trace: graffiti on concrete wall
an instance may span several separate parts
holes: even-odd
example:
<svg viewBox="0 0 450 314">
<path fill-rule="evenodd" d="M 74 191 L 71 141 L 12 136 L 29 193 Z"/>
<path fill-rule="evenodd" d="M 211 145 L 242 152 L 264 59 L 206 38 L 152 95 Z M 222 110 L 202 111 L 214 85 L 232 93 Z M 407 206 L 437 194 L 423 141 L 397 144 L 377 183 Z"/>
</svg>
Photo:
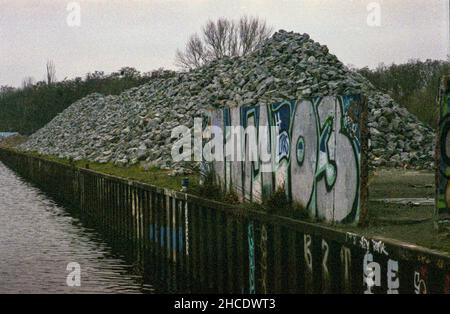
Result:
<svg viewBox="0 0 450 314">
<path fill-rule="evenodd" d="M 250 271 L 248 275 L 248 285 L 245 289 L 253 293 L 261 293 L 269 291 L 274 288 L 274 275 L 281 274 L 286 281 L 286 286 L 282 287 L 283 291 L 289 291 L 291 285 L 303 293 L 337 293 L 386 294 L 405 294 L 447 293 L 450 288 L 450 275 L 448 262 L 438 257 L 433 257 L 418 251 L 411 255 L 410 248 L 401 248 L 388 242 L 348 232 L 338 240 L 328 237 L 303 233 L 298 234 L 301 243 L 291 242 L 286 244 L 288 250 L 301 250 L 289 258 L 294 258 L 290 262 L 286 261 L 280 265 L 265 262 L 279 258 L 277 251 L 270 248 L 276 236 L 273 232 L 268 232 L 265 223 L 256 228 L 252 220 L 248 225 L 248 238 L 254 244 L 261 243 L 257 255 L 251 248 L 258 249 L 253 245 L 249 247 L 248 256 L 250 260 Z M 291 262 L 298 267 L 298 273 L 294 274 L 289 271 L 282 272 Z M 255 291 L 255 283 L 259 283 Z M 295 279 L 290 283 L 291 276 Z M 281 269 L 275 271 L 276 266 Z"/>
<path fill-rule="evenodd" d="M 326 294 L 330 293 L 331 289 L 330 284 L 331 283 L 329 266 L 328 263 L 330 251 L 330 248 L 328 242 L 324 239 L 322 239 L 322 243 L 321 247 L 322 251 L 322 290 L 324 294 Z"/>
<path fill-rule="evenodd" d="M 342 281 L 342 292 L 346 294 L 350 294 L 352 289 L 351 284 L 352 279 L 351 272 L 351 252 L 350 248 L 343 246 L 342 245 L 340 252 L 341 275 Z"/>
<path fill-rule="evenodd" d="M 167 242 L 170 241 L 169 245 L 173 250 L 177 250 L 179 252 L 185 252 L 184 244 L 186 243 L 185 239 L 185 233 L 181 227 L 176 228 L 172 226 L 159 226 L 159 227 L 155 224 L 149 224 L 149 240 L 157 244 L 162 247 L 167 246 Z M 177 248 L 176 242 L 180 243 Z M 171 257 L 176 255 L 172 252 Z"/>
<path fill-rule="evenodd" d="M 256 287 L 255 286 L 255 254 L 254 233 L 254 226 L 252 221 L 248 225 L 248 245 L 249 267 L 249 293 L 251 294 L 255 294 Z"/>
<path fill-rule="evenodd" d="M 312 239 L 311 235 L 307 234 L 304 234 L 304 252 L 305 274 L 305 291 L 308 292 L 312 292 L 313 290 L 313 264 L 312 243 Z"/>
<path fill-rule="evenodd" d="M 226 190 L 234 189 L 242 200 L 260 201 L 278 189 L 284 189 L 289 199 L 306 209 L 311 217 L 331 222 L 357 222 L 363 203 L 361 199 L 361 192 L 366 186 L 362 186 L 361 177 L 364 170 L 362 163 L 362 148 L 364 121 L 362 112 L 366 109 L 361 96 L 341 96 L 337 97 L 326 97 L 297 101 L 284 101 L 268 105 L 259 105 L 221 109 L 211 113 L 211 124 L 223 130 L 223 149 L 225 157 L 223 161 L 214 161 L 212 168 L 218 183 Z M 230 147 L 240 147 L 239 156 L 228 154 Z M 241 126 L 239 135 L 232 127 Z"/>
<path fill-rule="evenodd" d="M 438 138 L 436 148 L 436 158 L 438 166 L 436 191 L 437 197 L 436 215 L 438 219 L 438 224 L 446 224 L 450 223 L 450 181 L 449 183 L 450 175 L 450 77 L 444 77 L 442 80 L 438 105 L 439 105 L 440 116 Z"/>
<path fill-rule="evenodd" d="M 267 246 L 268 236 L 267 229 L 265 225 L 261 225 L 260 248 L 261 253 L 260 262 L 260 273 L 261 271 L 260 279 L 260 283 L 261 289 L 260 293 L 265 294 L 268 292 L 267 285 L 267 274 L 268 270 L 267 265 Z"/>
</svg>

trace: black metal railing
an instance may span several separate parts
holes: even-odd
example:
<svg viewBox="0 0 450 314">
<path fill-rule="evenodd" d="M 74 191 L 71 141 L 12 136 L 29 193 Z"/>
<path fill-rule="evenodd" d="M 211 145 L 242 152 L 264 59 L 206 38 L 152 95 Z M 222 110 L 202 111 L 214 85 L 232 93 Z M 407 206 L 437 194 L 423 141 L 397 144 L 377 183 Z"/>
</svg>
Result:
<svg viewBox="0 0 450 314">
<path fill-rule="evenodd" d="M 129 251 L 136 261 L 136 267 L 143 272 L 144 280 L 165 283 L 165 289 L 171 292 L 296 293 L 450 293 L 450 257 L 446 254 L 399 242 L 380 238 L 369 239 L 357 234 L 342 232 L 330 227 L 296 220 L 250 209 L 246 209 L 174 191 L 132 181 L 4 149 L 0 149 L 0 161 L 37 186 L 58 201 L 68 206 L 80 219 L 114 240 L 121 249 Z"/>
</svg>

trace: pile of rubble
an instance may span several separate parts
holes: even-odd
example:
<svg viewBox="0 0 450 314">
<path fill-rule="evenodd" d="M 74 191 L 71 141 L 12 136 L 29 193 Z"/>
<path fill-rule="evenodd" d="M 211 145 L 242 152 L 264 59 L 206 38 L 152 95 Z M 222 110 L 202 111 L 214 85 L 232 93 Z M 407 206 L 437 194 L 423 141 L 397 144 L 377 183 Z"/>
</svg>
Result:
<svg viewBox="0 0 450 314">
<path fill-rule="evenodd" d="M 257 104 L 268 104 L 288 99 L 299 99 L 305 97 L 364 93 L 369 99 L 370 160 L 372 166 L 408 166 L 416 168 L 430 168 L 433 163 L 433 130 L 419 122 L 417 118 L 386 95 L 377 91 L 364 77 L 348 69 L 334 55 L 330 54 L 327 47 L 313 41 L 307 34 L 279 31 L 253 52 L 245 57 L 225 58 L 187 73 L 177 73 L 174 77 L 157 79 L 147 84 L 129 90 L 117 96 L 90 95 L 74 103 L 31 137 L 21 148 L 27 150 L 77 160 L 88 160 L 103 163 L 111 162 L 117 165 L 124 166 L 140 163 L 146 168 L 155 167 L 174 170 L 178 175 L 185 168 L 171 161 L 171 130 L 178 125 L 193 126 L 193 118 L 201 116 L 208 109 L 226 106 L 230 107 Z"/>
</svg>

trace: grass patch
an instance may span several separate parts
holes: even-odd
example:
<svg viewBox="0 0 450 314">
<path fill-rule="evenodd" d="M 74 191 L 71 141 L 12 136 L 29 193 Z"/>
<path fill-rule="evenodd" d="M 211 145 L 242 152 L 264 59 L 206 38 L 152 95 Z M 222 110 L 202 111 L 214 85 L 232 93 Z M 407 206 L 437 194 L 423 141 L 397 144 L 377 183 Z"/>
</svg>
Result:
<svg viewBox="0 0 450 314">
<path fill-rule="evenodd" d="M 196 195 L 200 195 L 201 191 L 199 183 L 199 175 L 196 174 L 179 176 L 169 176 L 170 171 L 153 168 L 146 170 L 139 165 L 135 165 L 127 167 L 119 167 L 111 163 L 99 163 L 82 160 L 80 161 L 75 161 L 68 159 L 64 159 L 49 155 L 42 155 L 34 152 L 26 154 L 67 165 L 72 165 L 78 168 L 89 169 L 98 172 L 123 178 L 129 180 L 136 181 L 147 184 L 153 185 L 178 191 L 181 191 L 181 183 L 183 178 L 189 178 L 189 188 L 188 193 Z"/>
<path fill-rule="evenodd" d="M 269 197 L 263 200 L 262 209 L 271 214 L 275 214 L 296 219 L 305 220 L 311 221 L 309 216 L 305 207 L 301 204 L 296 202 L 292 202 L 287 196 L 284 186 L 281 186 Z"/>
</svg>

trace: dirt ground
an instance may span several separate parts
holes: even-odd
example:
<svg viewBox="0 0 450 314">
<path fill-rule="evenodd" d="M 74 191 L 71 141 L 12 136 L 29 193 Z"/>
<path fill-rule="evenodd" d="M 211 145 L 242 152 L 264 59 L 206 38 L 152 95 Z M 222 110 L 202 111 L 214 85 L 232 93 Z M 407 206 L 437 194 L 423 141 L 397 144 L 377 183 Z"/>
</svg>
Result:
<svg viewBox="0 0 450 314">
<path fill-rule="evenodd" d="M 434 211 L 435 187 L 435 179 L 434 172 L 430 171 L 421 171 L 390 169 L 384 169 L 376 172 L 372 173 L 369 179 L 369 215 L 371 220 L 379 221 L 390 220 L 399 222 L 403 220 L 411 222 L 421 220 L 432 219 Z"/>
<path fill-rule="evenodd" d="M 17 135 L 6 138 L 0 138 L 0 147 L 9 148 L 13 148 L 17 146 L 26 141 L 27 138 L 24 136 L 20 135 Z"/>
<path fill-rule="evenodd" d="M 338 228 L 345 231 L 353 231 L 371 237 L 377 236 L 394 239 L 433 249 L 450 252 L 450 237 L 445 234 L 439 234 L 434 228 L 433 219 L 434 211 L 435 181 L 434 171 L 420 171 L 397 169 L 384 169 L 371 173 L 369 181 L 369 226 L 364 228 L 339 226 Z"/>
</svg>

